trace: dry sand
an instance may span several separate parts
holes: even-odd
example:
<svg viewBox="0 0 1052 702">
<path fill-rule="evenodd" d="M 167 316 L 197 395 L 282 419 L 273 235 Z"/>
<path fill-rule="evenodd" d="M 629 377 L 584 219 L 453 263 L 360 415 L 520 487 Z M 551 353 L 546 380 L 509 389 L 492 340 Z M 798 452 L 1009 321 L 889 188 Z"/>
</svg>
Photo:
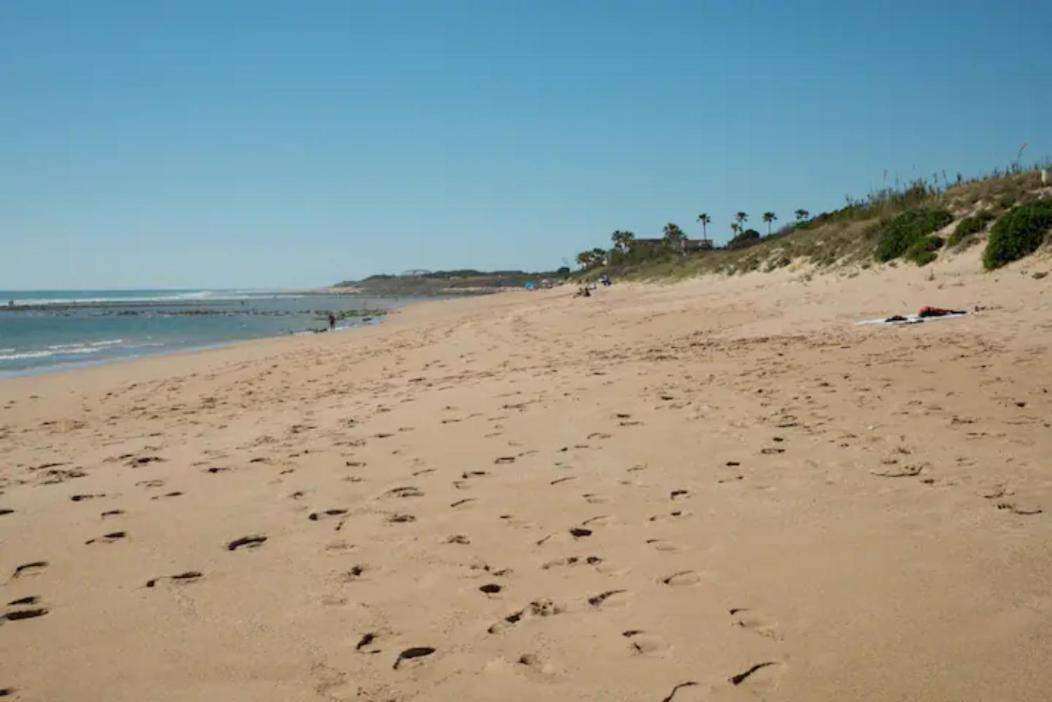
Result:
<svg viewBox="0 0 1052 702">
<path fill-rule="evenodd" d="M 0 687 L 16 700 L 197 701 L 380 700 L 985 700 L 1052 699 L 1052 308 L 1049 284 L 1013 269 L 993 276 L 972 275 L 973 260 L 956 267 L 865 272 L 854 278 L 783 273 L 659 286 L 619 286 L 576 301 L 566 289 L 418 305 L 376 327 L 346 334 L 269 341 L 0 383 L 0 523 Z M 989 308 L 964 319 L 896 328 L 852 326 L 853 320 L 915 310 L 923 304 Z"/>
</svg>

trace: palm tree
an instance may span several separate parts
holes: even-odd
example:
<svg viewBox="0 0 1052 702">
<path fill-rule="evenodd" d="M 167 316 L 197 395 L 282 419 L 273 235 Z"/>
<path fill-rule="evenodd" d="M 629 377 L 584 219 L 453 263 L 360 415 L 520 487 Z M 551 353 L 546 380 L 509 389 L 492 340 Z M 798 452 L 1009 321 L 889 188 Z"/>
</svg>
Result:
<svg viewBox="0 0 1052 702">
<path fill-rule="evenodd" d="M 730 225 L 735 238 L 739 234 L 742 229 L 741 225 L 735 222 Z"/>
<path fill-rule="evenodd" d="M 805 209 L 797 209 L 794 213 L 798 222 L 805 220 L 809 217 L 809 211 Z"/>
<path fill-rule="evenodd" d="M 701 223 L 703 227 L 703 238 L 707 240 L 707 224 L 712 222 L 710 216 L 706 213 L 702 213 L 697 216 L 697 221 Z"/>
<path fill-rule="evenodd" d="M 771 234 L 771 226 L 773 221 L 777 220 L 776 213 L 769 211 L 763 213 L 762 218 L 764 222 L 768 224 L 768 236 L 772 235 Z"/>
<path fill-rule="evenodd" d="M 613 241 L 615 250 L 621 253 L 627 253 L 631 247 L 631 243 L 635 238 L 633 232 L 618 230 L 611 234 L 611 240 Z"/>
<path fill-rule="evenodd" d="M 686 236 L 678 225 L 671 223 L 667 223 L 663 228 L 664 240 L 668 246 L 683 249 Z"/>
<path fill-rule="evenodd" d="M 736 212 L 735 219 L 739 226 L 739 229 L 743 229 L 743 225 L 748 219 L 748 214 L 742 211 Z"/>
</svg>

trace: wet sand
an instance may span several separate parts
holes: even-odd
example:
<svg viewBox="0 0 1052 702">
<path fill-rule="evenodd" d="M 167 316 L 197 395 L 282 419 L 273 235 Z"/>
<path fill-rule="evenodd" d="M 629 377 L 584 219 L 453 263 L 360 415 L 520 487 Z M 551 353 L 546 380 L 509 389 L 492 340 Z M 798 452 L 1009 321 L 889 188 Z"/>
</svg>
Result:
<svg viewBox="0 0 1052 702">
<path fill-rule="evenodd" d="M 576 300 L 570 288 L 421 304 L 400 311 L 379 326 L 345 334 L 279 339 L 0 383 L 0 689 L 16 700 L 597 700 L 1047 700 L 1052 689 L 1052 301 L 1049 284 L 1013 269 L 982 276 L 965 257 L 929 271 L 914 268 L 811 278 L 789 272 L 659 286 L 622 285 Z M 986 309 L 962 319 L 899 327 L 855 327 L 853 321 L 915 310 L 924 304 Z"/>
</svg>

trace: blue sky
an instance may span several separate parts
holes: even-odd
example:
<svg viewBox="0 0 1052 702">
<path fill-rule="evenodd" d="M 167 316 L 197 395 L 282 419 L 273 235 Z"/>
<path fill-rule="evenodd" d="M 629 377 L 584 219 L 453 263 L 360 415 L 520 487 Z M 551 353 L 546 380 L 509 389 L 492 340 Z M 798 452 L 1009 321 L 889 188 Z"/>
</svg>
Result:
<svg viewBox="0 0 1052 702">
<path fill-rule="evenodd" d="M 775 210 L 785 221 L 798 206 L 818 212 L 899 178 L 977 173 L 1008 164 L 1025 141 L 1027 161 L 1052 155 L 1052 3 L 1046 2 L 597 2 L 141 2 L 4 0 L 0 13 L 0 288 L 314 286 L 373 273 L 418 268 L 555 268 L 584 248 L 606 244 L 614 228 L 654 237 L 669 220 L 693 232 L 698 211 L 711 213 L 716 239 L 726 239 L 733 212 Z"/>
</svg>

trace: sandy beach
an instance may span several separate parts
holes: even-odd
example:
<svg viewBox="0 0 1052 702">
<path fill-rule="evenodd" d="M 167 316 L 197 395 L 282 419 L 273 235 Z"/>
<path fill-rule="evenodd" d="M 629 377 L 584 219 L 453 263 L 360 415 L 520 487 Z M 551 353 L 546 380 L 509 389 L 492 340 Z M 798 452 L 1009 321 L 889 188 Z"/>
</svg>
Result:
<svg viewBox="0 0 1052 702">
<path fill-rule="evenodd" d="M 801 271 L 701 279 L 672 285 L 621 285 L 575 300 L 569 287 L 413 305 L 374 327 L 338 334 L 275 339 L 0 383 L 0 695 L 23 701 L 560 700 L 683 702 L 694 700 L 1048 700 L 1052 694 L 1052 301 L 1045 259 L 980 275 L 975 252 L 935 266 L 810 276 Z M 982 310 L 963 318 L 906 326 L 854 326 L 858 320 L 916 311 L 924 304 Z"/>
</svg>

